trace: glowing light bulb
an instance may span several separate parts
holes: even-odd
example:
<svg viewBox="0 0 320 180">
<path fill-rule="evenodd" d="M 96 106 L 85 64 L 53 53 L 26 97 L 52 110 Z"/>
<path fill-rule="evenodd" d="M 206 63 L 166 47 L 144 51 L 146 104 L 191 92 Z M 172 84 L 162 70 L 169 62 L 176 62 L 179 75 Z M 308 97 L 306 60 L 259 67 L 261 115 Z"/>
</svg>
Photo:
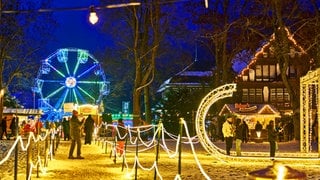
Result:
<svg viewBox="0 0 320 180">
<path fill-rule="evenodd" d="M 97 23 L 99 18 L 98 17 L 95 10 L 94 6 L 90 6 L 90 11 L 89 20 L 91 24 L 96 24 Z"/>
</svg>

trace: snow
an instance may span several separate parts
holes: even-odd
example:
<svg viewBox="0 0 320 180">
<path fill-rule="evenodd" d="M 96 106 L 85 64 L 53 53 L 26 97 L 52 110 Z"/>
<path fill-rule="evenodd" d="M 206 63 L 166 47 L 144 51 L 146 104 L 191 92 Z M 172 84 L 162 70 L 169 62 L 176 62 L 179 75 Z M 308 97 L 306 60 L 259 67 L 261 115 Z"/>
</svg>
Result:
<svg viewBox="0 0 320 180">
<path fill-rule="evenodd" d="M 61 141 L 59 146 L 52 159 L 48 163 L 45 173 L 39 171 L 39 175 L 38 179 L 36 168 L 33 170 L 31 179 L 48 180 L 84 179 L 89 180 L 106 180 L 135 179 L 135 175 L 134 160 L 136 156 L 135 146 L 128 147 L 126 155 L 127 166 L 122 169 L 123 158 L 117 156 L 116 163 L 114 163 L 114 155 L 110 157 L 111 147 L 109 144 L 106 149 L 106 145 L 101 141 L 94 142 L 90 145 L 82 145 L 82 155 L 86 159 L 68 159 L 68 155 L 70 143 L 69 141 Z M 248 162 L 224 162 L 220 161 L 212 155 L 209 155 L 198 142 L 195 146 L 197 157 L 201 165 L 197 165 L 189 145 L 183 144 L 182 148 L 181 169 L 181 179 L 206 179 L 206 175 L 201 173 L 200 166 L 207 175 L 207 179 L 226 179 L 230 180 L 249 179 L 248 174 L 250 172 L 266 168 L 267 166 L 271 166 L 273 162 Z M 178 162 L 178 155 L 174 158 L 169 158 L 167 153 L 160 148 L 160 153 L 158 161 L 158 168 L 157 179 L 173 179 L 178 178 L 179 167 Z M 156 157 L 156 147 L 153 147 L 146 151 L 138 152 L 138 160 L 141 166 L 145 168 L 151 168 L 155 161 Z M 295 164 L 288 165 L 298 171 L 307 173 L 307 179 L 320 179 L 319 163 L 306 166 Z M 139 166 L 137 170 L 137 179 L 142 180 L 154 179 L 155 169 L 144 169 Z M 268 152 L 268 143 L 249 143 L 243 145 L 243 151 L 258 150 Z M 13 173 L 5 169 L 12 168 L 12 164 L 6 164 L 6 166 L 0 164 L 1 172 L 0 180 L 9 180 L 13 179 Z M 296 151 L 298 143 L 296 140 L 291 143 L 279 143 L 279 147 L 281 151 L 286 151 L 286 148 L 291 148 L 287 151 Z M 21 168 L 19 171 L 18 179 L 26 179 L 25 169 Z M 168 146 L 171 150 L 175 150 L 176 142 L 168 141 Z M 214 143 L 219 147 L 224 148 L 224 142 L 219 141 Z M 21 160 L 20 163 L 26 163 Z M 139 151 L 143 148 L 139 147 Z"/>
</svg>

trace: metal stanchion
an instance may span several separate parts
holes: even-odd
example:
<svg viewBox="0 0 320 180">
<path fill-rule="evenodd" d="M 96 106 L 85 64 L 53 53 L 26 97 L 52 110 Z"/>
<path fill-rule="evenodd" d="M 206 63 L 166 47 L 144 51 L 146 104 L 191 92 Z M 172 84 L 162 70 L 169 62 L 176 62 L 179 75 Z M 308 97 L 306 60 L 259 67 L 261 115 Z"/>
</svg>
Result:
<svg viewBox="0 0 320 180">
<path fill-rule="evenodd" d="M 31 165 L 32 159 L 32 145 L 33 143 L 31 138 L 29 146 L 27 147 L 26 160 L 26 180 L 29 180 L 30 172 Z M 30 133 L 28 137 L 29 139 L 30 137 Z"/>
<path fill-rule="evenodd" d="M 179 140 L 178 153 L 179 153 L 178 164 L 178 173 L 180 177 L 181 174 L 181 152 L 182 148 L 181 150 L 182 146 L 181 147 L 182 143 L 182 135 L 183 123 L 184 119 L 182 118 L 180 118 L 179 121 L 179 126 L 180 124 L 179 129 L 179 138 L 180 136 Z"/>
<path fill-rule="evenodd" d="M 123 153 L 122 157 L 123 155 L 122 159 L 123 157 L 122 168 L 122 172 L 124 168 L 125 159 L 127 144 L 127 135 L 129 134 L 126 134 L 125 139 L 125 144 Z"/>
<path fill-rule="evenodd" d="M 140 135 L 137 134 L 136 145 L 136 157 L 138 157 L 138 140 L 139 142 L 138 136 Z M 137 180 L 137 173 L 138 167 L 138 163 L 134 163 L 136 164 L 135 169 L 135 180 Z M 140 133 L 139 129 L 138 127 L 137 133 L 139 133 Z"/>
<path fill-rule="evenodd" d="M 36 134 L 37 139 L 36 137 L 37 141 L 36 143 L 37 149 L 37 155 L 39 158 L 40 154 L 40 148 L 39 143 L 40 139 L 39 135 L 40 137 L 39 132 L 40 134 L 40 128 L 38 124 L 37 123 L 38 123 L 40 122 L 36 122 L 36 124 L 37 128 L 36 126 L 37 131 Z M 38 162 L 37 165 L 37 178 L 39 178 L 39 174 L 40 162 Z"/>
<path fill-rule="evenodd" d="M 161 133 L 161 129 L 159 129 L 157 136 L 157 140 L 156 153 L 156 161 L 155 159 L 156 163 L 156 167 L 158 165 L 159 151 L 160 141 Z M 154 171 L 154 180 L 156 180 L 157 174 L 156 168 Z M 158 126 L 158 128 L 163 128 L 162 127 L 162 122 L 160 119 Z"/>
<path fill-rule="evenodd" d="M 15 159 L 14 164 L 15 162 L 14 167 L 14 180 L 17 180 L 18 168 L 18 153 L 19 149 L 18 142 L 15 147 Z M 16 115 L 15 120 L 16 121 L 12 123 L 15 123 L 16 128 L 14 134 L 15 132 L 15 141 L 18 141 L 18 129 L 19 125 L 18 118 Z"/>
<path fill-rule="evenodd" d="M 48 153 L 49 145 L 48 138 L 51 138 L 47 136 L 45 140 L 45 149 L 44 147 L 45 150 L 44 157 L 45 155 L 44 160 L 44 166 L 47 167 L 48 165 Z"/>
</svg>

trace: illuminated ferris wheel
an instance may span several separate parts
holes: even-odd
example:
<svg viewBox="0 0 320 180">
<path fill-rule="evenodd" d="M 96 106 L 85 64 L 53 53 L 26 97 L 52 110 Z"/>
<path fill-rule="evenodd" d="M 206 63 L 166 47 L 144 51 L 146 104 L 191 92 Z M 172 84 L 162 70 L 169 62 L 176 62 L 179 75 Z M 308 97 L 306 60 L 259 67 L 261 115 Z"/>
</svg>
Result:
<svg viewBox="0 0 320 180">
<path fill-rule="evenodd" d="M 33 92 L 39 94 L 38 107 L 45 112 L 52 111 L 62 111 L 64 103 L 73 103 L 78 105 L 87 104 L 100 105 L 103 97 L 109 94 L 109 83 L 106 79 L 106 77 L 100 63 L 90 54 L 86 50 L 71 48 L 67 48 L 63 49 L 59 49 L 47 58 L 41 61 L 41 65 L 33 88 L 32 87 Z"/>
</svg>

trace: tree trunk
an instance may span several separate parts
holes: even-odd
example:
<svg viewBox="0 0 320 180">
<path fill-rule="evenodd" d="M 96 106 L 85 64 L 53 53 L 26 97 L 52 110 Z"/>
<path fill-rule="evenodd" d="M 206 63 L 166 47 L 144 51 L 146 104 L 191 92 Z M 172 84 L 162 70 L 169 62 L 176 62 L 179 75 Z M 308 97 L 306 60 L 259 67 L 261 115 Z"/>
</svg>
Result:
<svg viewBox="0 0 320 180">
<path fill-rule="evenodd" d="M 145 121 L 149 124 L 153 123 L 152 122 L 151 106 L 150 103 L 150 94 L 149 87 L 145 87 L 144 90 L 144 98 L 145 114 Z"/>
</svg>

